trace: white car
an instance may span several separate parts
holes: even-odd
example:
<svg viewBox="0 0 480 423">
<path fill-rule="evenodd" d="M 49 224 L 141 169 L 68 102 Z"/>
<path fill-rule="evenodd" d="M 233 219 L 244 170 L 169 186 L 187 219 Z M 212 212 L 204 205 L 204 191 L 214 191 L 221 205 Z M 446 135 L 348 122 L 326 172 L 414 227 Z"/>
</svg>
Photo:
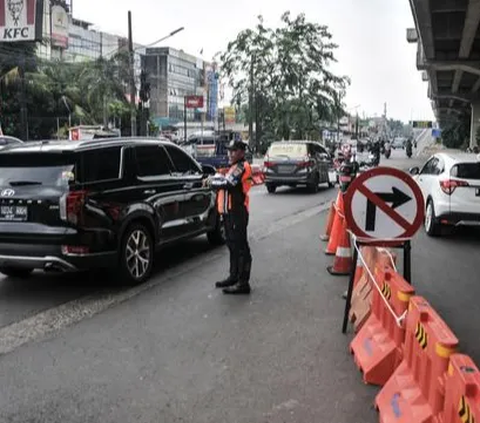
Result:
<svg viewBox="0 0 480 423">
<path fill-rule="evenodd" d="M 453 153 L 444 152 L 433 155 L 422 168 L 414 167 L 409 170 L 414 177 L 423 192 L 426 207 L 425 216 L 425 230 L 430 237 L 440 235 L 442 225 L 455 226 L 480 226 L 480 155 L 465 153 Z"/>
</svg>

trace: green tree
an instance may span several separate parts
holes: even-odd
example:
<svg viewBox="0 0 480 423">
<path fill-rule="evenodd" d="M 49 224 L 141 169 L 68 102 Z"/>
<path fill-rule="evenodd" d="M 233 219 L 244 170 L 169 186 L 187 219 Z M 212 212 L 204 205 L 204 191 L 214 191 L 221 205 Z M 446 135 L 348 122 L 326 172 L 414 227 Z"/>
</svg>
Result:
<svg viewBox="0 0 480 423">
<path fill-rule="evenodd" d="M 464 114 L 452 120 L 443 122 L 442 125 L 442 143 L 448 148 L 465 148 L 468 146 L 470 135 L 470 114 Z"/>
<path fill-rule="evenodd" d="M 281 16 L 281 27 L 274 29 L 265 27 L 262 16 L 254 28 L 241 31 L 220 56 L 222 75 L 233 89 L 233 101 L 239 105 L 249 102 L 252 106 L 248 112 L 248 117 L 254 116 L 257 128 L 257 139 L 261 144 L 266 133 L 269 137 L 289 139 L 292 135 L 299 139 L 319 131 L 321 122 L 327 121 L 334 122 L 343 111 L 342 100 L 349 82 L 347 77 L 334 75 L 329 66 L 335 61 L 334 52 L 337 47 L 331 40 L 332 36 L 327 27 L 307 21 L 303 13 L 293 19 L 288 11 Z"/>
</svg>

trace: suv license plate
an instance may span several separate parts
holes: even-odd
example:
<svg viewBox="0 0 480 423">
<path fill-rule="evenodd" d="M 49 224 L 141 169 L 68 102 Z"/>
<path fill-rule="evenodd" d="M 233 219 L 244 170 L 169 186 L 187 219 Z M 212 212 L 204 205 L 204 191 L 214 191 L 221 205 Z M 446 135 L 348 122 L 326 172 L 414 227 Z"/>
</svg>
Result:
<svg viewBox="0 0 480 423">
<path fill-rule="evenodd" d="M 475 193 L 476 196 L 480 196 L 480 188 L 476 188 Z"/>
<path fill-rule="evenodd" d="M 27 206 L 0 206 L 0 221 L 26 221 L 28 214 L 28 210 Z"/>
</svg>

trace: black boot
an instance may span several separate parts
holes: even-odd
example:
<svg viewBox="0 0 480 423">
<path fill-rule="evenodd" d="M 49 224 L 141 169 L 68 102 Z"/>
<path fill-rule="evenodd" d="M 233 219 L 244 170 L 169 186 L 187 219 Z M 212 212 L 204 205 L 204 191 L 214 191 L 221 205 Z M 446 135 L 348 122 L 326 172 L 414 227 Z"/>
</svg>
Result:
<svg viewBox="0 0 480 423">
<path fill-rule="evenodd" d="M 247 295 L 251 293 L 251 288 L 249 283 L 251 268 L 251 257 L 248 257 L 246 261 L 243 257 L 239 261 L 239 265 L 238 265 L 240 277 L 238 282 L 232 286 L 223 289 L 223 294 L 238 295 Z"/>
<path fill-rule="evenodd" d="M 251 288 L 249 284 L 249 282 L 244 281 L 240 281 L 234 285 L 230 287 L 224 288 L 223 291 L 224 294 L 235 295 L 246 295 L 250 294 L 251 290 Z"/>
<path fill-rule="evenodd" d="M 216 288 L 225 288 L 234 286 L 237 282 L 237 280 L 232 278 L 229 275 L 229 277 L 221 281 L 216 282 L 215 285 Z"/>
</svg>

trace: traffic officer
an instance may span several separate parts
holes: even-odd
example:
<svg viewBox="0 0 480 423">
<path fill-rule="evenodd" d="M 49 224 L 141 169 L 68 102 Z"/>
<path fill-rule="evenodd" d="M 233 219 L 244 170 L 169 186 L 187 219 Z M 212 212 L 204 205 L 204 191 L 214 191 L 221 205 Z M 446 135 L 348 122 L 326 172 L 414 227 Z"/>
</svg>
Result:
<svg viewBox="0 0 480 423">
<path fill-rule="evenodd" d="M 225 230 L 226 242 L 230 255 L 230 269 L 229 276 L 224 280 L 215 283 L 216 288 L 223 288 L 224 294 L 250 294 L 251 288 L 249 284 L 252 260 L 247 234 L 247 230 L 249 218 L 249 192 L 252 185 L 252 171 L 250 165 L 245 158 L 246 144 L 240 140 L 232 140 L 227 147 L 230 167 L 226 175 L 217 174 L 207 180 L 206 185 L 217 191 L 217 210 L 222 215 Z"/>
</svg>

